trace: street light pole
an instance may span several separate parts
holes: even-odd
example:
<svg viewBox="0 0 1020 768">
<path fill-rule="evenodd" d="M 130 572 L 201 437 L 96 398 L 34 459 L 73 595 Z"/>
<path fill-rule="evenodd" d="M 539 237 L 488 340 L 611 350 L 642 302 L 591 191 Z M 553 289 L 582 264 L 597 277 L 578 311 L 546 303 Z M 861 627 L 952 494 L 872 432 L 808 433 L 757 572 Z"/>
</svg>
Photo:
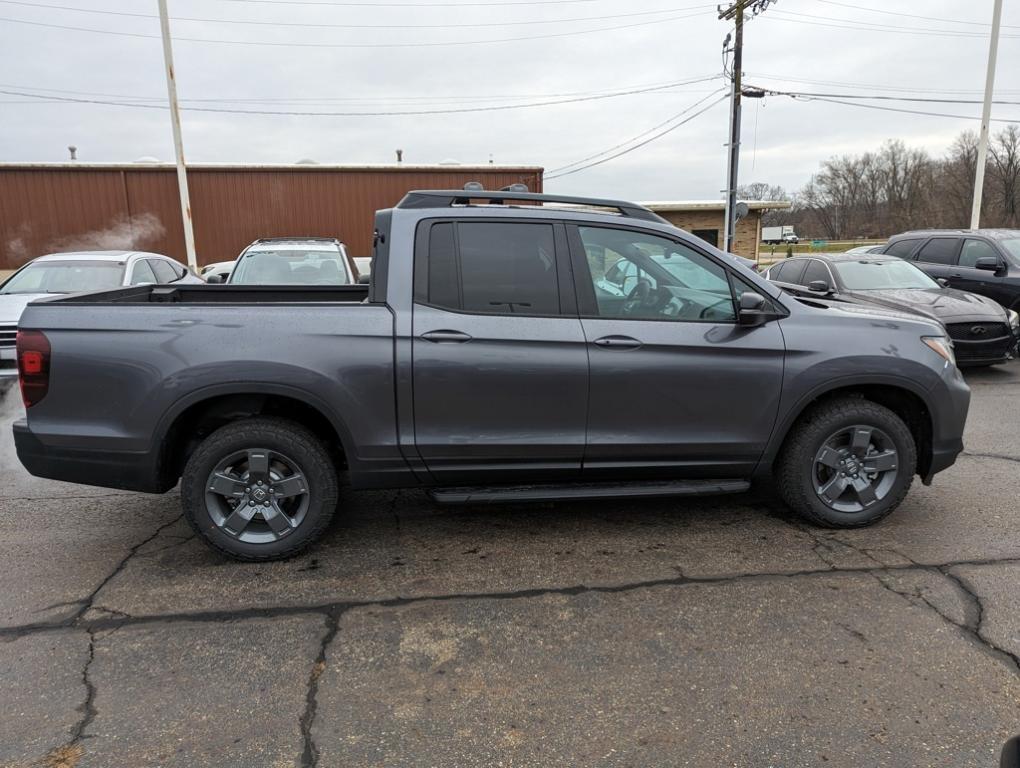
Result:
<svg viewBox="0 0 1020 768">
<path fill-rule="evenodd" d="M 723 248 L 727 252 L 731 251 L 735 232 L 739 158 L 741 131 L 742 64 L 743 50 L 743 30 L 746 10 L 752 19 L 766 9 L 777 0 L 735 0 L 729 7 L 719 7 L 718 17 L 720 20 L 733 21 L 735 25 L 731 83 L 730 135 L 728 146 L 728 161 Z"/>
<path fill-rule="evenodd" d="M 994 0 L 993 18 L 989 51 L 981 125 L 978 149 L 970 228 L 975 229 L 979 228 L 982 202 L 983 186 L 989 139 L 989 126 L 995 74 L 1002 6 L 1002 0 Z"/>
<path fill-rule="evenodd" d="M 167 0 L 158 0 L 166 78 L 174 141 L 177 175 L 188 266 L 197 273 L 198 268 L 195 248 L 192 217 L 185 162 L 173 59 L 167 5 Z"/>
</svg>

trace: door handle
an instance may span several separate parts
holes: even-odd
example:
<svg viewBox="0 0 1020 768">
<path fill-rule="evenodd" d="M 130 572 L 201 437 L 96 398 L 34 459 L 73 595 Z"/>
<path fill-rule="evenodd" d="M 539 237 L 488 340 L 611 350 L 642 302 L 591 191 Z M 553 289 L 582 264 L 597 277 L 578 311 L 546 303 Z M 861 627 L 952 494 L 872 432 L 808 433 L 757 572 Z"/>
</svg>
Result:
<svg viewBox="0 0 1020 768">
<path fill-rule="evenodd" d="M 642 342 L 631 337 L 625 336 L 607 336 L 596 339 L 592 343 L 600 347 L 612 349 L 618 349 L 623 350 L 632 349 L 636 349 L 642 346 Z"/>
<path fill-rule="evenodd" d="M 950 273 L 950 278 L 962 279 L 962 274 L 958 273 Z"/>
<path fill-rule="evenodd" d="M 433 343 L 462 343 L 470 341 L 472 337 L 465 333 L 458 331 L 445 329 L 432 331 L 421 334 L 421 338 Z"/>
</svg>

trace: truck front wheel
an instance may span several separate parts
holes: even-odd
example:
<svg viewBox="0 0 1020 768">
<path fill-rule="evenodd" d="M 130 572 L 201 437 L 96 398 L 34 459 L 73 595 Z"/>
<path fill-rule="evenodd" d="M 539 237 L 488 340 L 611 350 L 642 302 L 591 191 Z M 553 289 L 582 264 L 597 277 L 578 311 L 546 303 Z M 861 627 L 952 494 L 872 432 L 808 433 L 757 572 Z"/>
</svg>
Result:
<svg viewBox="0 0 1020 768">
<path fill-rule="evenodd" d="M 916 447 L 910 430 L 900 417 L 884 406 L 861 398 L 846 398 L 822 403 L 804 414 L 789 436 L 775 466 L 775 477 L 779 493 L 790 508 L 814 523 L 828 527 L 850 528 L 870 525 L 890 514 L 900 503 L 910 488 L 916 469 Z"/>
<path fill-rule="evenodd" d="M 299 424 L 280 418 L 256 417 L 227 425 L 210 434 L 189 457 L 182 476 L 182 502 L 185 516 L 192 528 L 217 550 L 238 560 L 261 561 L 285 558 L 298 553 L 320 537 L 328 526 L 337 503 L 337 477 L 328 450 L 312 432 Z"/>
</svg>

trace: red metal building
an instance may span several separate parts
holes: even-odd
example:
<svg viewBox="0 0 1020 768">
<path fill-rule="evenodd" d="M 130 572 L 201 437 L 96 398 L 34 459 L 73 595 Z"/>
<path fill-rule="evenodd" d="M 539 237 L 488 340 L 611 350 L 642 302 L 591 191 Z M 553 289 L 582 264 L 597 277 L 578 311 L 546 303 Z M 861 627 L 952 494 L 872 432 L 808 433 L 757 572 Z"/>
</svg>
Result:
<svg viewBox="0 0 1020 768">
<path fill-rule="evenodd" d="M 460 189 L 467 181 L 479 181 L 488 189 L 496 189 L 522 182 L 533 192 L 542 192 L 542 167 L 438 165 L 405 165 L 347 166 L 308 164 L 285 165 L 189 165 L 188 178 L 199 264 L 234 259 L 243 247 L 259 237 L 288 236 L 333 236 L 345 241 L 352 256 L 370 255 L 375 210 L 393 206 L 411 189 Z M 103 164 L 65 163 L 57 164 L 0 164 L 0 269 L 12 269 L 43 253 L 81 249 L 138 249 L 159 252 L 186 261 L 175 167 L 171 164 Z"/>
</svg>

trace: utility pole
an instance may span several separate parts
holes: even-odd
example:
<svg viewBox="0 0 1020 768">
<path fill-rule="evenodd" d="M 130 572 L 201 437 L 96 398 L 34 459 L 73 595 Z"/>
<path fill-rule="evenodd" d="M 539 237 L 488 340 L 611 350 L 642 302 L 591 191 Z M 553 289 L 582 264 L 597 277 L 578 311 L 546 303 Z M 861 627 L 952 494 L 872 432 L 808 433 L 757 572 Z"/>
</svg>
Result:
<svg viewBox="0 0 1020 768">
<path fill-rule="evenodd" d="M 167 5 L 167 0 L 158 0 L 166 78 L 174 141 L 177 175 L 188 266 L 197 273 L 198 268 L 195 247 L 191 209 L 184 154 L 176 85 L 176 77 L 174 68 Z"/>
<path fill-rule="evenodd" d="M 994 0 L 993 17 L 985 87 L 981 126 L 978 149 L 970 228 L 975 229 L 979 228 L 985 169 L 989 139 L 989 129 L 991 108 L 994 85 L 1002 6 L 1002 0 Z"/>
<path fill-rule="evenodd" d="M 732 51 L 730 129 L 728 148 L 728 161 L 723 250 L 729 252 L 732 246 L 735 230 L 741 126 L 743 31 L 746 11 L 750 13 L 752 18 L 767 9 L 775 0 L 737 0 L 727 8 L 720 6 L 718 10 L 718 18 L 722 20 L 733 21 L 735 25 Z M 724 53 L 728 52 L 724 42 Z"/>
</svg>

